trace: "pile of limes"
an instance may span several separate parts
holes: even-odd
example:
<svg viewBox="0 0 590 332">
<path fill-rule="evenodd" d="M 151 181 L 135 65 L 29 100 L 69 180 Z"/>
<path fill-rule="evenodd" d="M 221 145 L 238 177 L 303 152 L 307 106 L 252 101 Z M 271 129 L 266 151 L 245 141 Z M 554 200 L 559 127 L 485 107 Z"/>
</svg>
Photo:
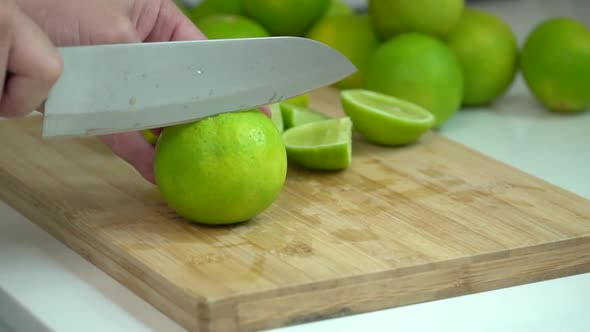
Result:
<svg viewBox="0 0 590 332">
<path fill-rule="evenodd" d="M 205 34 L 214 38 L 277 35 L 302 36 L 317 40 L 337 49 L 354 63 L 358 72 L 334 84 L 339 89 L 366 89 L 387 94 L 419 105 L 435 115 L 435 128 L 444 125 L 462 107 L 490 105 L 506 93 L 520 69 L 534 97 L 550 110 L 562 112 L 580 112 L 590 108 L 590 74 L 590 30 L 574 18 L 558 17 L 545 20 L 532 29 L 524 44 L 519 46 L 511 27 L 495 14 L 467 6 L 464 0 L 368 0 L 367 12 L 355 12 L 344 0 L 203 0 L 192 8 L 183 8 L 186 13 Z"/>
</svg>

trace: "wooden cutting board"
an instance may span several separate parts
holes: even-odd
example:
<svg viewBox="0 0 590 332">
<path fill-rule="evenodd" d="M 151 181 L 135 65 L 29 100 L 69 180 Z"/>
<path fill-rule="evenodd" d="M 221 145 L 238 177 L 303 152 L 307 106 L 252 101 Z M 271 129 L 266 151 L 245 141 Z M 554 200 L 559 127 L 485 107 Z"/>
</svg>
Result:
<svg viewBox="0 0 590 332">
<path fill-rule="evenodd" d="M 353 148 L 353 164 L 348 170 L 335 173 L 316 173 L 290 167 L 283 193 L 267 211 L 247 223 L 226 227 L 209 227 L 190 224 L 175 215 L 161 199 L 156 188 L 142 179 L 128 166 L 93 138 L 41 140 L 40 135 L 40 117 L 0 122 L 0 197 L 27 217 L 186 328 L 192 331 L 247 331 L 265 329 L 438 299 L 590 271 L 590 202 L 433 133 L 426 135 L 419 144 L 397 148 L 381 147 L 367 143 L 357 136 Z M 335 90 L 328 88 L 313 92 L 312 105 L 331 115 L 343 115 Z"/>
</svg>

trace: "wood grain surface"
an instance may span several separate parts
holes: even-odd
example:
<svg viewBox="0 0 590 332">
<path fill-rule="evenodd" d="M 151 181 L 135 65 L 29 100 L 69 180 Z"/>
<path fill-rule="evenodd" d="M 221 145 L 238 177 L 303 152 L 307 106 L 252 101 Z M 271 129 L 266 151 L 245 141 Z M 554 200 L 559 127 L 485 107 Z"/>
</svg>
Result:
<svg viewBox="0 0 590 332">
<path fill-rule="evenodd" d="M 417 144 L 396 148 L 376 146 L 355 135 L 352 167 L 336 173 L 310 172 L 291 165 L 282 195 L 267 211 L 247 223 L 232 226 L 214 227 L 192 224 L 178 217 L 162 200 L 157 190 L 94 138 L 43 140 L 40 136 L 41 117 L 0 121 L 0 198 L 190 331 L 253 331 L 450 297 L 590 271 L 590 202 L 431 132 Z M 312 94 L 312 106 L 334 116 L 343 115 L 336 91 L 326 87 Z"/>
</svg>

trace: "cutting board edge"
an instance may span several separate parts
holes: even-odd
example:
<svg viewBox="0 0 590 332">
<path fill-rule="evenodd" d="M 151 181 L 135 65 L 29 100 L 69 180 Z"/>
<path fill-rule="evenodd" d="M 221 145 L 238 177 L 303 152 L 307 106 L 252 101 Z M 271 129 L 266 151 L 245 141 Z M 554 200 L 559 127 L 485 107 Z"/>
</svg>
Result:
<svg viewBox="0 0 590 332">
<path fill-rule="evenodd" d="M 206 321 L 199 322 L 203 326 L 207 326 L 207 331 L 252 331 L 289 326 L 426 302 L 527 284 L 590 272 L 590 234 L 582 237 L 489 253 L 468 257 L 464 257 L 406 268 L 390 269 L 375 272 L 367 275 L 346 277 L 328 281 L 321 281 L 278 289 L 236 295 L 221 299 L 211 299 L 207 304 L 209 314 Z M 364 286 L 370 290 L 377 288 L 383 294 L 363 295 L 358 292 Z M 416 288 L 421 281 L 430 286 L 430 290 L 425 291 Z M 399 298 L 384 296 L 387 292 L 402 294 Z M 345 302 L 352 298 L 360 300 L 357 306 Z M 499 274 L 506 270 L 512 270 L 505 278 Z M 263 317 L 253 319 L 258 313 L 266 313 Z M 382 299 L 382 303 L 377 303 L 372 298 Z M 588 252 L 585 256 L 576 255 L 581 252 Z M 305 302 L 305 305 L 297 306 L 298 301 Z M 389 288 L 386 285 L 396 284 L 398 286 Z M 421 293 L 417 300 L 415 291 Z M 477 282 L 478 275 L 484 282 Z M 363 296 L 370 300 L 362 301 Z M 495 275 L 491 282 L 487 280 Z"/>
</svg>

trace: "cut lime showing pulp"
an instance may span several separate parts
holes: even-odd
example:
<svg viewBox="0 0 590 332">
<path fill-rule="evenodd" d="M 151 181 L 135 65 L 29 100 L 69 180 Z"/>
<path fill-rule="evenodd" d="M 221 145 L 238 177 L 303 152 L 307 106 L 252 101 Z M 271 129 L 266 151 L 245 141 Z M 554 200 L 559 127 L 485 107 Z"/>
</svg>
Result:
<svg viewBox="0 0 590 332">
<path fill-rule="evenodd" d="M 289 129 L 283 133 L 283 139 L 287 152 L 288 159 L 302 167 L 307 169 L 331 171 L 344 169 L 351 164 L 352 154 L 352 123 L 349 117 L 343 117 L 308 123 Z"/>
<path fill-rule="evenodd" d="M 275 125 L 281 134 L 284 130 L 284 126 L 282 114 L 281 107 L 279 103 L 274 103 L 269 106 L 269 107 L 271 111 L 271 117 L 272 121 Z"/>
<path fill-rule="evenodd" d="M 435 125 L 435 118 L 433 114 L 424 108 L 405 100 L 381 93 L 363 89 L 342 90 L 340 96 L 344 111 L 351 119 L 356 131 L 357 131 L 371 141 L 383 145 L 402 145 L 414 142 Z"/>
<path fill-rule="evenodd" d="M 280 103 L 284 125 L 285 130 L 308 123 L 320 121 L 329 119 L 331 118 L 326 115 L 306 107 L 299 106 L 288 103 L 282 102 Z"/>
</svg>

